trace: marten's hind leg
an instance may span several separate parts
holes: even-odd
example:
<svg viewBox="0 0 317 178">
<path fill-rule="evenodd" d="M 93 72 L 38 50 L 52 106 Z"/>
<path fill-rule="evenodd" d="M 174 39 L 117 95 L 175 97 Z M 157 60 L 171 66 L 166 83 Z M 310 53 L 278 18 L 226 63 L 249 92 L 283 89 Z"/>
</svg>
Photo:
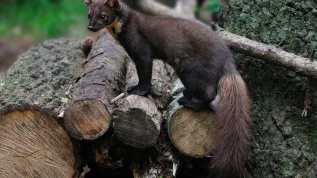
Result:
<svg viewBox="0 0 317 178">
<path fill-rule="evenodd" d="M 216 88 L 216 84 L 210 84 L 210 80 L 206 81 L 202 80 L 205 78 L 196 78 L 196 76 L 191 77 L 191 76 L 184 77 L 181 75 L 179 75 L 181 80 L 186 88 L 183 92 L 183 97 L 178 100 L 179 104 L 192 109 L 197 110 L 209 107 L 209 105 L 215 98 L 217 94 Z"/>
<path fill-rule="evenodd" d="M 196 110 L 207 108 L 209 108 L 209 103 L 215 98 L 216 94 L 214 93 L 210 93 L 208 90 L 208 88 L 195 88 L 194 90 L 188 89 L 186 90 L 186 94 L 192 97 L 188 98 L 185 96 L 187 100 L 187 101 L 183 103 L 184 107 L 187 107 Z M 213 96 L 210 95 L 212 94 Z"/>
<path fill-rule="evenodd" d="M 195 94 L 191 91 L 185 88 L 183 92 L 183 97 L 181 97 L 178 101 L 178 102 L 180 105 L 184 105 L 195 96 L 192 95 Z"/>
</svg>

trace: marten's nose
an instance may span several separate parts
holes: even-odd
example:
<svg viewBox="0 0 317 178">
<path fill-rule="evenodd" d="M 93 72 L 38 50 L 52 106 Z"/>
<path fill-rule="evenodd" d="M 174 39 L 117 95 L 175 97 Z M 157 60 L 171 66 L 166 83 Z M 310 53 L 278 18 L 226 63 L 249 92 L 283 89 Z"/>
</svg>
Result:
<svg viewBox="0 0 317 178">
<path fill-rule="evenodd" d="M 88 26 L 88 30 L 93 30 L 93 26 L 89 25 L 91 26 Z"/>
</svg>

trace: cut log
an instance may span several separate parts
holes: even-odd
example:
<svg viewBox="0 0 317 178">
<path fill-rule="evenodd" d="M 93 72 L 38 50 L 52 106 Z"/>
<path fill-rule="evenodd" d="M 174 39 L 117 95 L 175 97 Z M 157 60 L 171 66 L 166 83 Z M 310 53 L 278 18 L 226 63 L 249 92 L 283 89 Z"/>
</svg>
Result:
<svg viewBox="0 0 317 178">
<path fill-rule="evenodd" d="M 165 65 L 162 61 L 154 61 L 153 68 L 153 76 L 152 81 L 154 97 L 146 97 L 131 95 L 123 99 L 118 102 L 118 108 L 114 112 L 114 129 L 115 133 L 120 140 L 126 144 L 138 148 L 144 148 L 152 146 L 155 144 L 160 132 L 162 120 L 163 120 L 162 115 L 158 108 L 164 109 L 169 95 L 168 93 L 169 87 L 168 72 Z M 130 60 L 127 65 L 127 69 L 126 86 L 129 87 L 137 84 L 138 80 L 137 74 L 134 63 Z"/>
<path fill-rule="evenodd" d="M 211 110 L 196 111 L 189 109 L 183 107 L 178 104 L 178 100 L 182 95 L 183 86 L 180 80 L 176 80 L 174 83 L 174 87 L 172 93 L 174 100 L 170 104 L 168 108 L 168 131 L 169 137 L 176 148 L 182 153 L 188 156 L 197 158 L 206 156 L 210 153 L 212 146 L 212 118 L 213 114 Z"/>
<path fill-rule="evenodd" d="M 75 161 L 74 157 L 73 145 L 67 133 L 59 123 L 60 120 L 56 119 L 59 112 L 63 107 L 63 102 L 67 101 L 68 97 L 68 90 L 71 84 L 72 73 L 76 67 L 80 64 L 80 60 L 83 54 L 80 48 L 79 42 L 62 39 L 46 41 L 37 45 L 22 55 L 9 70 L 2 80 L 0 90 L 0 177 L 52 177 L 71 178 L 74 173 Z"/>
<path fill-rule="evenodd" d="M 73 88 L 73 96 L 72 101 L 65 112 L 65 124 L 68 131 L 74 138 L 81 140 L 93 140 L 98 138 L 104 134 L 108 129 L 110 127 L 112 118 L 111 117 L 112 108 L 109 101 L 120 93 L 125 69 L 124 67 L 127 56 L 122 47 L 118 46 L 108 34 L 104 34 L 95 42 L 91 51 L 87 59 L 82 64 L 83 67 L 80 76 L 77 78 Z"/>
<path fill-rule="evenodd" d="M 50 177 L 71 178 L 74 173 L 74 160 L 73 147 L 67 133 L 57 122 L 53 117 L 34 109 L 26 109 L 18 111 L 18 110 L 0 115 L 0 177 Z"/>
</svg>

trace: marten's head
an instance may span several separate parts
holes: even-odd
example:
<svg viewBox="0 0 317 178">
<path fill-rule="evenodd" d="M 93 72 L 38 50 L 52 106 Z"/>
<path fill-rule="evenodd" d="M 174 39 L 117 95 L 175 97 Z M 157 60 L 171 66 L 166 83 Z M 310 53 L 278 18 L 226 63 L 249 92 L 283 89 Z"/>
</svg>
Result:
<svg viewBox="0 0 317 178">
<path fill-rule="evenodd" d="M 85 0 L 85 3 L 88 10 L 88 20 L 89 18 L 88 29 L 91 31 L 95 32 L 100 30 L 108 26 L 113 24 L 116 21 L 119 14 L 122 9 L 122 3 L 118 0 L 107 0 L 103 1 L 95 0 Z"/>
</svg>

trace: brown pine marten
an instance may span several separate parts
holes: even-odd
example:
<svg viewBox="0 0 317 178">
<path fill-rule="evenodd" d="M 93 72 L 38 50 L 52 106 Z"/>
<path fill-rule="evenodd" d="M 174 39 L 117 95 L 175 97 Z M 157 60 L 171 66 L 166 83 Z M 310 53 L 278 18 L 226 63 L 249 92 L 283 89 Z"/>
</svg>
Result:
<svg viewBox="0 0 317 178">
<path fill-rule="evenodd" d="M 248 157 L 248 145 L 250 137 L 250 126 L 251 122 L 250 113 L 250 103 L 246 86 L 236 68 L 234 59 L 225 42 L 216 33 L 197 22 L 176 18 L 151 16 L 140 13 L 131 9 L 120 0 L 109 0 L 101 1 L 85 0 L 88 11 L 89 24 L 88 29 L 95 32 L 105 28 L 109 31 L 112 35 L 125 49 L 136 65 L 139 81 L 138 85 L 129 88 L 128 93 L 144 96 L 149 94 L 151 90 L 151 83 L 153 58 L 162 59 L 173 67 L 185 87 L 183 94 L 184 96 L 178 101 L 181 105 L 196 110 L 208 107 L 211 102 L 218 96 L 217 102 L 213 107 L 215 112 L 213 126 L 215 131 L 213 143 L 215 144 L 211 152 L 212 156 L 211 169 L 216 177 L 238 177 L 244 173 L 244 164 Z"/>
</svg>

